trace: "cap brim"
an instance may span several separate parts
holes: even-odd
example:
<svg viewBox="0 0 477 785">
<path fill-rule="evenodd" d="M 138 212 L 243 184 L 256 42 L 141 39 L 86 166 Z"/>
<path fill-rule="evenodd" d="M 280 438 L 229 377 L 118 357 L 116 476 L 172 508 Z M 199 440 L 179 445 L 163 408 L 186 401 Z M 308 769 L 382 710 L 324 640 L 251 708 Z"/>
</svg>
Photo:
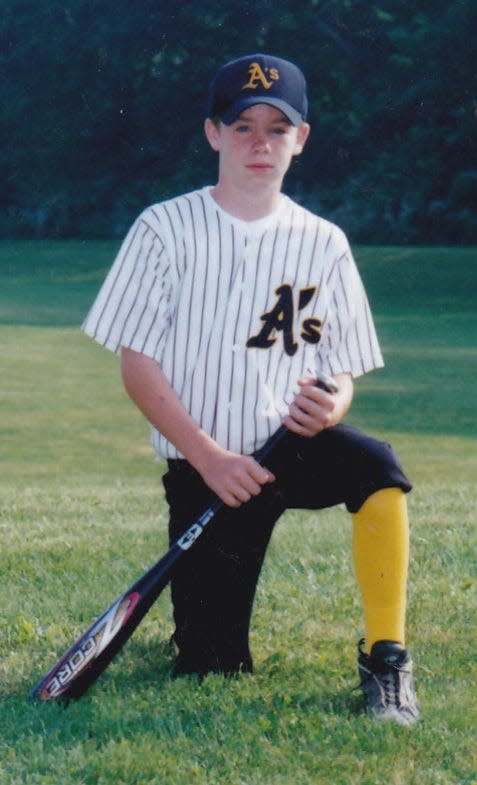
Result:
<svg viewBox="0 0 477 785">
<path fill-rule="evenodd" d="M 274 107 L 280 110 L 290 121 L 295 126 L 299 126 L 304 120 L 301 114 L 286 102 L 277 98 L 269 98 L 265 96 L 255 96 L 241 99 L 235 102 L 226 112 L 219 114 L 221 121 L 227 125 L 231 125 L 243 111 L 251 106 L 259 104 L 266 104 Z"/>
</svg>

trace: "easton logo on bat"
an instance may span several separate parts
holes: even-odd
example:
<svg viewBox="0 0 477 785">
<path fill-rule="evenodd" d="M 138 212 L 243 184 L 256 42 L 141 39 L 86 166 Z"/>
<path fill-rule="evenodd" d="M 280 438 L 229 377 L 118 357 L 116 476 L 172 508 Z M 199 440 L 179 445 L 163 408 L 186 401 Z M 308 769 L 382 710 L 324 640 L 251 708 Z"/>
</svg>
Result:
<svg viewBox="0 0 477 785">
<path fill-rule="evenodd" d="M 208 509 L 196 523 L 192 524 L 188 530 L 177 540 L 177 544 L 183 551 L 188 550 L 202 533 L 204 528 L 214 515 L 215 514 L 213 509 Z"/>
<path fill-rule="evenodd" d="M 122 626 L 126 623 L 140 599 L 140 594 L 136 592 L 118 600 L 108 612 L 98 620 L 88 632 L 85 640 L 80 641 L 78 645 L 68 652 L 42 688 L 40 695 L 47 698 L 59 697 L 65 690 L 70 681 L 86 668 L 91 661 L 103 651 Z"/>
</svg>

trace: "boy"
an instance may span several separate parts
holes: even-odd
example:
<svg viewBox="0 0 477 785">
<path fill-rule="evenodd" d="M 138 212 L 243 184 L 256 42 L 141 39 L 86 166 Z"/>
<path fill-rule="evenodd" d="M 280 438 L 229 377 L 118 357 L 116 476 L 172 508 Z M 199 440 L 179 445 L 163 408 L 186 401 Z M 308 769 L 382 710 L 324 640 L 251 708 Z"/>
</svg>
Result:
<svg viewBox="0 0 477 785">
<path fill-rule="evenodd" d="M 218 184 L 147 208 L 133 225 L 83 327 L 86 333 L 121 356 L 122 377 L 128 394 L 151 423 L 153 443 L 159 456 L 168 459 L 168 471 L 163 479 L 170 510 L 169 539 L 175 540 L 217 494 L 226 505 L 192 550 L 186 554 L 171 583 L 177 655 L 174 675 L 252 671 L 248 637 L 255 589 L 274 524 L 286 508 L 319 509 L 344 502 L 352 515 L 354 563 L 364 605 L 365 637 L 359 646 L 358 665 L 367 708 L 375 717 L 410 726 L 418 717 L 410 657 L 403 644 L 409 538 L 405 494 L 412 488 L 390 447 L 340 423 L 352 403 L 353 378 L 383 364 L 367 300 L 345 236 L 338 228 L 302 208 L 282 194 L 282 182 L 294 156 L 300 155 L 309 135 L 305 78 L 294 63 L 259 53 L 232 61 L 219 70 L 211 85 L 205 135 L 219 158 Z M 283 421 L 290 432 L 262 467 L 252 456 Z M 332 395 L 314 386 L 317 368 L 334 377 L 339 391 Z"/>
</svg>

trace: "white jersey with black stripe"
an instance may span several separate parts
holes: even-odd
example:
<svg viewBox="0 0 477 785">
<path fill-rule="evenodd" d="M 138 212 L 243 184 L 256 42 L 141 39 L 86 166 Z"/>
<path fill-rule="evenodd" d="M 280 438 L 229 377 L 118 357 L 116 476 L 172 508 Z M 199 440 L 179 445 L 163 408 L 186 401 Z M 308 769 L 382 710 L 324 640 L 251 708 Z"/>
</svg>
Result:
<svg viewBox="0 0 477 785">
<path fill-rule="evenodd" d="M 156 359 L 191 416 L 223 447 L 247 455 L 260 447 L 277 427 L 293 398 L 297 380 L 318 368 L 330 374 L 349 373 L 355 377 L 383 364 L 366 295 L 344 232 L 282 195 L 278 210 L 264 219 L 245 223 L 222 210 L 212 198 L 209 187 L 147 208 L 134 223 L 82 327 L 95 341 L 118 353 L 123 345 Z M 183 457 L 159 432 L 153 430 L 153 443 L 160 456 L 171 458 Z"/>
</svg>

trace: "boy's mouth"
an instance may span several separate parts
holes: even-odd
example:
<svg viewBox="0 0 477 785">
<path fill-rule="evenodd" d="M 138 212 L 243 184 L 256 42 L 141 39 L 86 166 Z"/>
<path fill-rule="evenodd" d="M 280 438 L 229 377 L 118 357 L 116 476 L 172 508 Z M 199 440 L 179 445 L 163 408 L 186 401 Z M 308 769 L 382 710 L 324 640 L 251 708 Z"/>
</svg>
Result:
<svg viewBox="0 0 477 785">
<path fill-rule="evenodd" d="M 271 164 L 267 163 L 252 163 L 247 165 L 247 168 L 254 170 L 261 171 L 271 170 L 273 167 Z"/>
</svg>

